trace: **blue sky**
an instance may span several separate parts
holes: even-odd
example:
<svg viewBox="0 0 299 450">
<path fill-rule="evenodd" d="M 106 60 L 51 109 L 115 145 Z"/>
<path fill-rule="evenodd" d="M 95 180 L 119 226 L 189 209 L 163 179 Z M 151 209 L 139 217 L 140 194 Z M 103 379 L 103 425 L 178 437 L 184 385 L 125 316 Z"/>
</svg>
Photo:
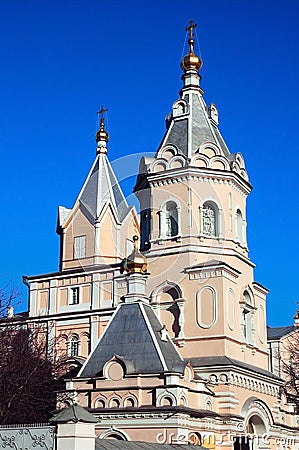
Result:
<svg viewBox="0 0 299 450">
<path fill-rule="evenodd" d="M 127 155 L 155 151 L 164 133 L 164 120 L 182 85 L 180 64 L 185 36 L 185 28 L 191 18 L 198 23 L 198 35 L 203 63 L 201 83 L 207 104 L 214 100 L 219 110 L 220 129 L 231 151 L 242 151 L 254 190 L 249 197 L 247 215 L 250 256 L 256 264 L 255 279 L 270 289 L 268 300 L 268 322 L 271 326 L 290 324 L 299 298 L 297 269 L 299 208 L 298 203 L 298 86 L 299 2 L 294 0 L 208 1 L 191 0 L 129 1 L 72 0 L 32 1 L 0 0 L 0 117 L 2 233 L 2 255 L 0 265 L 3 285 L 9 279 L 19 288 L 23 302 L 18 309 L 26 308 L 27 293 L 20 276 L 56 271 L 58 267 L 58 238 L 55 233 L 58 204 L 71 208 L 95 156 L 96 112 L 102 103 L 108 108 L 109 158 L 115 160 Z M 137 169 L 138 157 L 128 167 L 128 176 Z M 128 196 L 130 182 L 124 184 Z"/>
</svg>

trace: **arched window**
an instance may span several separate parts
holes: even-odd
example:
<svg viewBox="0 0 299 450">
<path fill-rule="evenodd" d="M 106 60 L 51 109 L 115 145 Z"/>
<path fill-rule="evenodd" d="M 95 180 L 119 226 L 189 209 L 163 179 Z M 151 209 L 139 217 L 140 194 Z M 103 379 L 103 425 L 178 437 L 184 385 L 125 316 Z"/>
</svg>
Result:
<svg viewBox="0 0 299 450">
<path fill-rule="evenodd" d="M 148 209 L 141 212 L 141 250 L 147 250 L 150 246 L 150 210 Z"/>
<path fill-rule="evenodd" d="M 211 411 L 213 410 L 212 403 L 210 400 L 207 400 L 206 405 L 206 410 Z"/>
<path fill-rule="evenodd" d="M 241 313 L 242 311 L 242 321 L 243 337 L 244 341 L 250 344 L 253 344 L 253 328 L 252 313 L 253 311 L 251 303 L 251 298 L 248 292 L 245 290 L 243 293 L 243 307 Z"/>
<path fill-rule="evenodd" d="M 216 205 L 212 202 L 205 202 L 201 210 L 201 218 L 202 230 L 202 234 L 206 236 L 217 236 L 218 234 L 218 209 Z"/>
<path fill-rule="evenodd" d="M 79 356 L 79 346 L 80 342 L 79 341 L 79 337 L 77 335 L 73 335 L 70 342 L 70 350 L 69 352 L 70 356 Z"/>
<path fill-rule="evenodd" d="M 243 243 L 243 220 L 241 211 L 238 209 L 236 213 L 236 237 L 238 241 L 238 242 Z"/>
<path fill-rule="evenodd" d="M 166 236 L 168 237 L 172 237 L 177 235 L 178 233 L 178 213 L 177 206 L 175 202 L 169 201 L 171 202 L 167 202 L 165 212 L 166 210 Z"/>
<path fill-rule="evenodd" d="M 164 238 L 168 238 L 175 237 L 179 234 L 179 218 L 178 205 L 173 201 L 168 201 L 159 212 L 160 218 L 160 237 Z"/>
</svg>

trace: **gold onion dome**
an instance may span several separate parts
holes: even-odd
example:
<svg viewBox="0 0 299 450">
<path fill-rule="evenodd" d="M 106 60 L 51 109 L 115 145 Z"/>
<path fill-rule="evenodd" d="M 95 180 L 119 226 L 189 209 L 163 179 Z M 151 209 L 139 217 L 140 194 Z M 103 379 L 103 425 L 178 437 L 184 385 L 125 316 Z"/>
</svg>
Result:
<svg viewBox="0 0 299 450">
<path fill-rule="evenodd" d="M 96 113 L 101 115 L 100 124 L 100 129 L 97 131 L 96 136 L 96 142 L 98 143 L 101 141 L 108 142 L 109 138 L 109 135 L 107 131 L 105 130 L 104 113 L 108 111 L 108 109 L 105 109 L 104 106 L 101 106 L 101 110 Z"/>
<path fill-rule="evenodd" d="M 134 248 L 131 254 L 126 258 L 124 260 L 122 264 L 124 269 L 128 274 L 137 273 L 145 274 L 147 272 L 148 264 L 146 259 L 137 248 L 139 238 L 137 238 L 139 237 L 135 235 L 133 236 Z"/>
<path fill-rule="evenodd" d="M 193 33 L 193 29 L 197 27 L 197 24 L 193 24 L 193 22 L 191 19 L 189 27 L 186 28 L 186 31 L 189 31 L 189 36 L 190 36 L 188 41 L 189 47 L 189 53 L 183 57 L 182 61 L 181 62 L 181 66 L 182 70 L 186 71 L 192 69 L 199 71 L 202 66 L 202 62 L 201 58 L 194 53 L 194 44 Z"/>
<path fill-rule="evenodd" d="M 297 319 L 298 321 L 299 317 L 299 310 L 297 310 L 295 315 L 294 316 L 295 321 Z"/>
<path fill-rule="evenodd" d="M 108 142 L 109 138 L 109 135 L 107 131 L 105 130 L 104 125 L 104 118 L 101 118 L 100 123 L 100 129 L 97 131 L 96 136 L 96 142 L 98 142 L 103 141 Z"/>
</svg>

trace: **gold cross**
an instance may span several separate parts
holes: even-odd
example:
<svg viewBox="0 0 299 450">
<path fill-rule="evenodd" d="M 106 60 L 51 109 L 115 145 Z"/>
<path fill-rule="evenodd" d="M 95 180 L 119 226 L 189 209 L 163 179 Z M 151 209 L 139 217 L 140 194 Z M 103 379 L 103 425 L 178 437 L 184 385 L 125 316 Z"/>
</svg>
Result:
<svg viewBox="0 0 299 450">
<path fill-rule="evenodd" d="M 96 114 L 101 114 L 101 118 L 105 117 L 104 116 L 104 113 L 108 111 L 108 109 L 105 109 L 103 105 L 102 105 L 100 110 L 96 112 L 98 113 Z"/>
<path fill-rule="evenodd" d="M 198 25 L 194 23 L 193 24 L 193 20 L 190 20 L 190 25 L 187 27 L 186 27 L 185 31 L 189 31 L 190 39 L 193 39 L 193 29 L 195 29 Z"/>
</svg>

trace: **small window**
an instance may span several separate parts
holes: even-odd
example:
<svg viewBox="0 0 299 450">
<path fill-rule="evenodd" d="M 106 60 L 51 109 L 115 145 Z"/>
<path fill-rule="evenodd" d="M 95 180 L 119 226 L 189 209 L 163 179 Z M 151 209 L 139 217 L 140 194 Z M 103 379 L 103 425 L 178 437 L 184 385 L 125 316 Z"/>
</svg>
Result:
<svg viewBox="0 0 299 450">
<path fill-rule="evenodd" d="M 86 256 L 86 236 L 76 236 L 78 237 L 74 237 L 74 259 L 83 258 Z"/>
<path fill-rule="evenodd" d="M 243 220 L 241 211 L 238 209 L 236 213 L 236 235 L 238 242 L 243 243 Z"/>
<path fill-rule="evenodd" d="M 242 313 L 243 337 L 246 343 L 252 344 L 252 337 L 253 339 L 252 332 L 252 324 L 251 311 L 245 308 L 242 311 Z"/>
<path fill-rule="evenodd" d="M 75 288 L 71 288 L 70 293 L 71 297 L 70 300 L 70 304 L 79 304 L 79 287 L 73 287 Z"/>
<path fill-rule="evenodd" d="M 167 237 L 172 237 L 177 235 L 178 233 L 178 214 L 177 207 L 176 203 L 172 202 L 168 202 L 166 206 L 166 233 Z"/>
<path fill-rule="evenodd" d="M 79 339 L 77 335 L 73 335 L 70 342 L 70 356 L 74 357 L 75 356 L 79 356 Z"/>
<path fill-rule="evenodd" d="M 169 238 L 173 237 L 178 236 L 179 232 L 179 215 L 178 208 L 177 204 L 173 201 L 168 201 L 160 211 L 159 213 L 160 217 L 160 236 L 163 238 Z"/>
<path fill-rule="evenodd" d="M 245 290 L 242 297 L 244 306 L 243 305 L 242 312 L 242 321 L 243 337 L 244 341 L 250 344 L 254 343 L 253 342 L 253 331 L 252 314 L 253 308 L 252 310 L 252 305 L 251 298 L 247 290 Z"/>
<path fill-rule="evenodd" d="M 150 237 L 150 209 L 143 211 L 141 215 L 141 248 L 142 250 L 146 250 L 148 249 L 150 245 L 149 241 Z"/>
</svg>

